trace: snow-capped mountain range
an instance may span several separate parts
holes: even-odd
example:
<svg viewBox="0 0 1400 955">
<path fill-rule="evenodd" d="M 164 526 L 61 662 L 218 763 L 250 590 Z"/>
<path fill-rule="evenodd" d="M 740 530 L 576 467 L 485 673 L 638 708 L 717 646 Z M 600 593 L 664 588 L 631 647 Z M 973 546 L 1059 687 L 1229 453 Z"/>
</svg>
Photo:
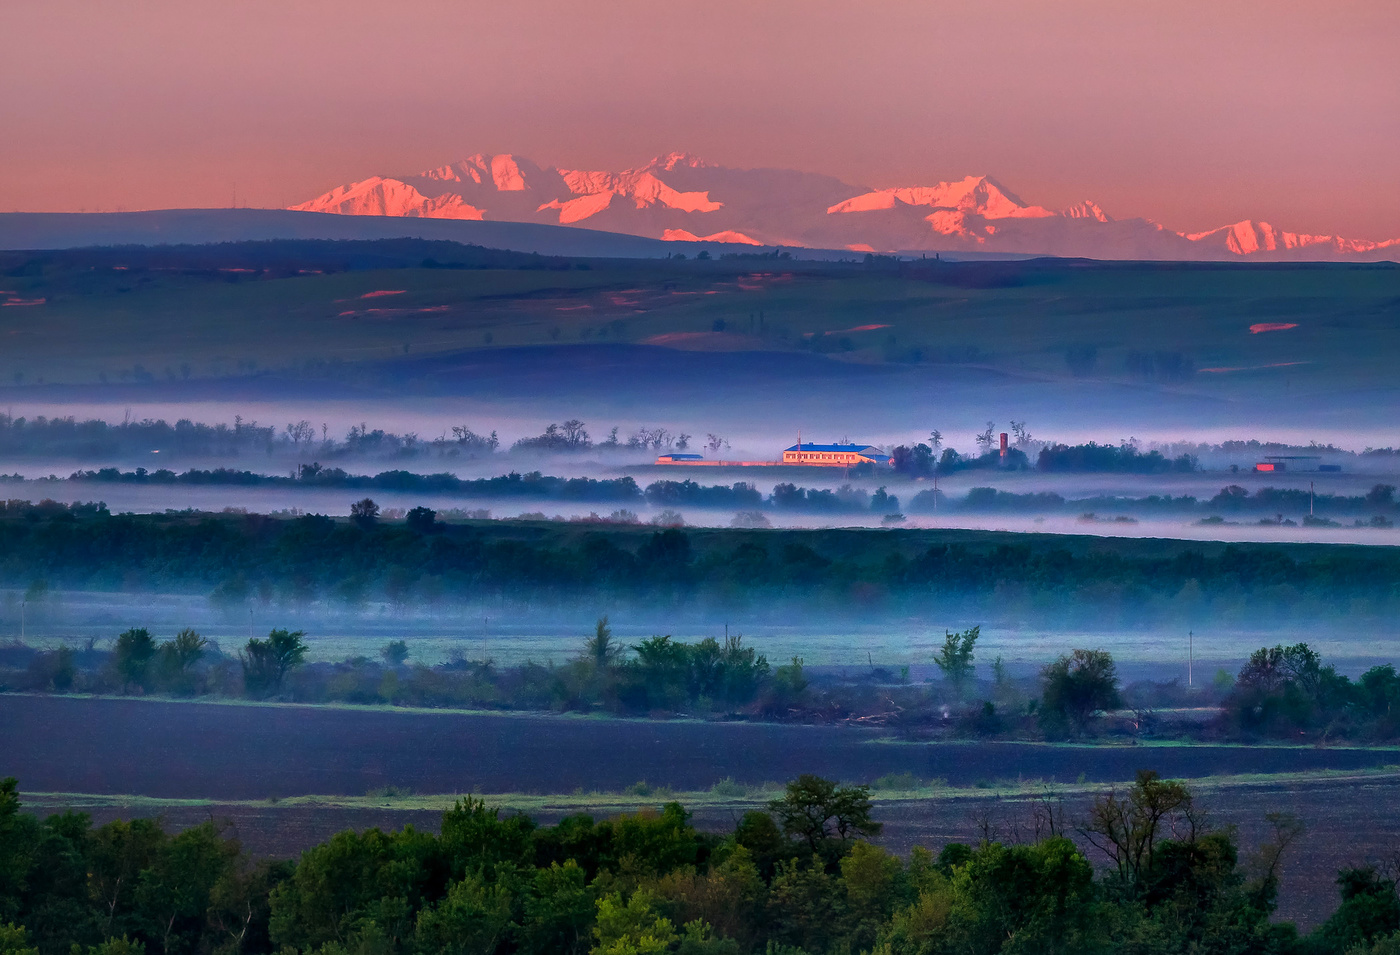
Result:
<svg viewBox="0 0 1400 955">
<path fill-rule="evenodd" d="M 1246 220 L 1208 231 L 1181 234 L 1144 218 L 1115 219 L 1090 200 L 1060 210 L 1029 204 L 986 175 L 928 185 L 873 190 L 821 175 L 781 169 L 735 169 L 712 164 L 687 154 L 674 153 L 621 172 L 589 171 L 541 166 L 513 154 L 481 155 L 402 178 L 373 177 L 341 186 L 291 209 L 336 214 L 534 222 L 572 226 L 671 240 L 852 250 L 859 252 L 986 252 L 1075 256 L 1116 259 L 1400 259 L 1400 239 L 1376 241 L 1284 231 L 1268 223 Z"/>
</svg>

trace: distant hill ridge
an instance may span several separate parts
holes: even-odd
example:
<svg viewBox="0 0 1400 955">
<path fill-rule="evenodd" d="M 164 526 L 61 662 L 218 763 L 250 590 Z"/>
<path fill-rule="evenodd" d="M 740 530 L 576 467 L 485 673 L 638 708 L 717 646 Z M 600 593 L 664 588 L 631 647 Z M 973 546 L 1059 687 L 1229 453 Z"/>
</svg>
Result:
<svg viewBox="0 0 1400 955">
<path fill-rule="evenodd" d="M 1297 233 L 1250 219 L 1203 232 L 1179 233 L 1144 218 L 1115 219 L 1090 200 L 1056 210 L 1028 203 L 986 174 L 926 185 L 874 190 L 822 175 L 789 170 L 727 168 L 684 153 L 673 153 L 619 173 L 540 166 L 518 154 L 483 154 L 400 178 L 376 176 L 341 186 L 291 208 L 298 211 L 353 215 L 514 222 L 574 226 L 664 240 L 817 248 L 879 253 L 933 251 L 1072 256 L 1115 259 L 1230 260 L 1245 256 L 1268 259 L 1392 259 L 1400 257 L 1400 237 L 1383 241 Z"/>
</svg>

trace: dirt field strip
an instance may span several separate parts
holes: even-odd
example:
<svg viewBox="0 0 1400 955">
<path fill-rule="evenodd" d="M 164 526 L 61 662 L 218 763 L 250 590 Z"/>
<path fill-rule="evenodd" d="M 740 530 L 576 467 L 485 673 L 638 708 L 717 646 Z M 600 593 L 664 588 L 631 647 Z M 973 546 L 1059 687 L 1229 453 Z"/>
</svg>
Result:
<svg viewBox="0 0 1400 955">
<path fill-rule="evenodd" d="M 372 792 L 362 796 L 308 794 L 299 796 L 240 800 L 163 798 L 139 795 L 22 791 L 24 803 L 31 809 L 122 810 L 159 814 L 171 810 L 212 808 L 305 809 L 365 811 L 379 809 L 406 812 L 444 812 L 465 798 L 475 798 L 507 811 L 533 813 L 628 813 L 674 801 L 695 812 L 758 809 L 783 793 L 779 782 L 758 786 L 720 785 L 704 791 L 674 791 L 660 787 L 649 792 L 577 792 L 569 794 Z M 991 800 L 1010 805 L 1039 802 L 1048 797 L 1069 800 L 1092 798 L 1111 787 L 1102 783 L 1054 784 L 1037 779 L 989 786 L 961 787 L 938 784 L 872 791 L 871 798 L 878 806 L 900 807 L 925 802 L 981 804 Z M 1400 767 L 1387 767 L 1372 770 L 1226 775 L 1182 779 L 1199 798 L 1210 801 L 1241 792 L 1307 792 L 1313 790 L 1373 786 L 1400 786 Z M 726 791 L 730 788 L 747 790 L 740 795 Z"/>
</svg>

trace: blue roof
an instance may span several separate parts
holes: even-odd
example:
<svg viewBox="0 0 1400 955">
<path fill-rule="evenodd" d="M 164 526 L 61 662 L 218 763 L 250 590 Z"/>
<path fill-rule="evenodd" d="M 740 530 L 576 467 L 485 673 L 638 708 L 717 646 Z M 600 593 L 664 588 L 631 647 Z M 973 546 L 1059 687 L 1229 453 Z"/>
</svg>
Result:
<svg viewBox="0 0 1400 955">
<path fill-rule="evenodd" d="M 884 454 L 874 446 L 863 444 L 821 444 L 803 443 L 784 449 L 785 451 L 826 452 L 850 453 L 855 452 L 873 452 L 877 454 Z"/>
</svg>

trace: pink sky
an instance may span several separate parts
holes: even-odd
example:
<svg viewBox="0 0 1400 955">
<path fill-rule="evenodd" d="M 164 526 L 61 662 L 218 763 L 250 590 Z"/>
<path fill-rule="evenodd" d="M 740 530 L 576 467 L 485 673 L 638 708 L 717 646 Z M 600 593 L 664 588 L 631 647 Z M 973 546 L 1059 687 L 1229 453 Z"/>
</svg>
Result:
<svg viewBox="0 0 1400 955">
<path fill-rule="evenodd" d="M 1295 230 L 1374 238 L 1400 237 L 1400 6 L 1393 0 L 1306 2 L 1239 0 L 971 0 L 959 3 L 840 0 L 705 0 L 590 3 L 584 0 L 338 2 L 7 0 L 0 14 L 0 211 L 226 206 L 277 206 L 298 202 L 354 178 L 409 173 L 478 152 L 514 151 L 549 165 L 618 169 L 678 148 L 732 166 L 779 166 L 827 173 L 877 188 L 989 173 L 1029 201 L 1053 207 L 1092 197 L 1115 216 L 1146 215 L 1177 229 L 1200 230 L 1252 216 Z"/>
</svg>

